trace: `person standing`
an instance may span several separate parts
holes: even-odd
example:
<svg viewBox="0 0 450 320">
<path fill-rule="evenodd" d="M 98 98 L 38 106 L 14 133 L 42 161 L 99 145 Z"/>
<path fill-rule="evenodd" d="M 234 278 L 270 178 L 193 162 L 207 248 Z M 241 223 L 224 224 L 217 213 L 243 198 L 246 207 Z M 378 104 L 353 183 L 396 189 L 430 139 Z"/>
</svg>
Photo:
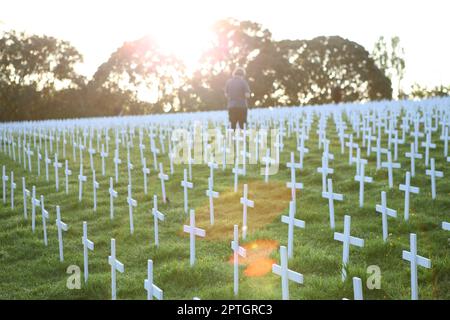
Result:
<svg viewBox="0 0 450 320">
<path fill-rule="evenodd" d="M 247 120 L 247 109 L 248 107 L 247 100 L 250 96 L 250 89 L 248 83 L 245 79 L 245 71 L 242 67 L 237 67 L 234 71 L 232 77 L 227 82 L 225 88 L 225 95 L 228 101 L 227 105 L 229 117 L 229 121 L 231 122 L 231 126 L 234 130 L 238 124 L 242 129 Z"/>
</svg>

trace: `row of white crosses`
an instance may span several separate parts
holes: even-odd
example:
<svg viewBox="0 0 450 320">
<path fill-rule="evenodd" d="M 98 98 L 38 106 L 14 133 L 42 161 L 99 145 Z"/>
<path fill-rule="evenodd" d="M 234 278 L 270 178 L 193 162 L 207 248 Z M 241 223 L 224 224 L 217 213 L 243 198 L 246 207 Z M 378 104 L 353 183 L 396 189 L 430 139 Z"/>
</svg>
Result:
<svg viewBox="0 0 450 320">
<path fill-rule="evenodd" d="M 355 158 L 351 157 L 352 161 L 351 159 L 350 162 L 356 162 L 357 164 L 357 168 L 361 167 L 358 164 L 359 161 L 358 160 L 354 161 L 354 159 Z M 323 138 L 321 138 L 322 142 L 324 145 L 324 146 L 328 146 L 327 145 L 324 141 L 327 139 L 322 135 Z M 282 150 L 283 143 L 282 145 L 282 136 L 284 135 L 281 135 L 281 139 L 278 143 Z M 430 171 L 430 175 L 435 175 L 435 173 L 431 173 Z M 362 173 L 363 178 L 364 177 L 364 173 Z M 432 170 L 433 171 L 435 171 L 433 167 Z M 358 155 L 357 158 L 358 159 L 359 159 Z M 388 160 L 388 162 L 392 162 L 390 161 Z M 241 169 L 244 170 L 245 173 L 245 169 Z M 130 194 L 129 197 L 130 198 L 131 198 Z M 56 159 L 55 162 L 57 162 Z M 359 147 L 357 150 L 358 151 Z M 361 171 L 360 174 L 361 176 Z M 95 177 L 94 180 L 95 182 Z M 294 199 L 295 201 L 295 196 Z M 320 141 L 319 144 L 320 145 Z M 292 160 L 291 162 L 293 162 Z M 324 167 L 323 165 L 322 167 Z M 161 169 L 160 171 L 162 171 Z"/>
</svg>

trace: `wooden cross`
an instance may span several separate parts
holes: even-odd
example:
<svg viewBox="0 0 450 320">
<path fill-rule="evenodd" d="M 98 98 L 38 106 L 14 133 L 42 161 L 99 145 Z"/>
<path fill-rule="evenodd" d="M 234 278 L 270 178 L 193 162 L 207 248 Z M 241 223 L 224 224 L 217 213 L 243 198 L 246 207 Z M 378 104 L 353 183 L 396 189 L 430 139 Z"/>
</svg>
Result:
<svg viewBox="0 0 450 320">
<path fill-rule="evenodd" d="M 247 229 L 247 207 L 254 207 L 254 201 L 248 199 L 248 186 L 249 185 L 245 184 L 244 185 L 243 197 L 240 198 L 240 202 L 243 206 L 243 228 L 242 226 L 243 232 L 243 236 L 242 234 L 243 239 L 246 239 Z"/>
</svg>

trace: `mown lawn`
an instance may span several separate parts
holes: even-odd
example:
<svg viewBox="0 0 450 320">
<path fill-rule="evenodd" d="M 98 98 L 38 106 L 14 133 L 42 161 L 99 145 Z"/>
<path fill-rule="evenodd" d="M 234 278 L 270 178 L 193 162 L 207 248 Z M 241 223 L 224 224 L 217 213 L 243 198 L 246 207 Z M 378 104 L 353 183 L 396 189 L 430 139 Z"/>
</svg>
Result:
<svg viewBox="0 0 450 320">
<path fill-rule="evenodd" d="M 147 136 L 145 136 L 147 165 L 151 168 L 148 196 L 144 194 L 137 133 L 132 153 L 133 173 L 133 198 L 139 202 L 134 211 L 134 234 L 130 236 L 127 197 L 126 147 L 120 149 L 121 162 L 119 183 L 113 186 L 120 193 L 115 202 L 115 219 L 111 221 L 109 215 L 109 177 L 114 176 L 113 153 L 113 138 L 111 142 L 106 175 L 102 177 L 100 157 L 96 155 L 95 165 L 99 184 L 97 213 L 93 213 L 92 184 L 88 153 L 84 154 L 84 172 L 89 181 L 85 184 L 82 203 L 78 202 L 78 182 L 79 160 L 72 160 L 72 148 L 68 145 L 67 154 L 73 174 L 70 179 L 70 195 L 64 193 L 64 171 L 60 170 L 60 191 L 56 194 L 53 167 L 49 167 L 50 181 L 46 182 L 44 166 L 41 161 L 41 176 L 37 177 L 35 159 L 32 175 L 4 154 L 0 153 L 0 164 L 6 165 L 8 174 L 13 169 L 17 185 L 15 209 L 10 210 L 9 185 L 7 205 L 0 204 L 0 299 L 110 299 L 110 267 L 107 260 L 110 250 L 110 238 L 116 238 L 117 257 L 125 266 L 125 272 L 117 276 L 117 299 L 145 299 L 144 280 L 147 276 L 147 258 L 154 261 L 154 281 L 164 292 L 164 299 L 233 299 L 233 267 L 228 261 L 232 253 L 229 240 L 233 232 L 230 227 L 229 237 L 197 238 L 197 260 L 194 268 L 189 266 L 189 237 L 182 234 L 182 225 L 189 220 L 183 209 L 183 190 L 180 185 L 184 166 L 175 166 L 175 172 L 165 184 L 170 203 L 162 204 L 160 182 L 154 169 Z M 336 158 L 329 164 L 335 171 L 332 176 L 334 192 L 344 193 L 344 202 L 335 202 L 336 231 L 343 232 L 344 214 L 352 215 L 351 234 L 365 240 L 365 248 L 351 247 L 347 281 L 341 282 L 342 243 L 334 240 L 329 224 L 328 200 L 321 197 L 321 176 L 315 169 L 321 166 L 321 151 L 317 147 L 317 117 L 306 145 L 311 151 L 304 158 L 305 168 L 297 173 L 297 177 L 304 185 L 304 190 L 297 193 L 297 218 L 305 220 L 307 229 L 295 229 L 294 258 L 289 261 L 289 268 L 304 275 L 304 285 L 290 283 L 290 299 L 332 299 L 353 298 L 352 276 L 362 277 L 364 299 L 410 299 L 410 275 L 409 262 L 402 260 L 402 250 L 409 250 L 409 233 L 417 233 L 418 254 L 431 259 L 432 269 L 419 268 L 419 298 L 424 299 L 450 299 L 450 233 L 441 229 L 441 222 L 450 220 L 450 169 L 443 156 L 443 143 L 434 132 L 433 140 L 438 147 L 431 151 L 431 157 L 436 158 L 436 168 L 444 172 L 444 179 L 437 179 L 437 199 L 431 200 L 430 178 L 425 175 L 424 159 L 416 161 L 416 176 L 410 184 L 420 187 L 420 195 L 411 194 L 410 221 L 403 220 L 404 194 L 398 188 L 410 166 L 409 158 L 403 156 L 409 150 L 411 138 L 399 148 L 399 158 L 402 168 L 394 171 L 394 188 L 389 190 L 386 169 L 376 170 L 376 155 L 372 152 L 365 174 L 373 177 L 374 183 L 366 185 L 364 208 L 358 206 L 359 183 L 354 181 L 355 166 L 348 166 L 348 148 L 342 155 L 332 119 L 328 121 L 327 137 L 332 141 L 330 150 Z M 281 299 L 281 279 L 270 272 L 261 277 L 246 277 L 241 266 L 239 299 Z M 48 224 L 49 246 L 43 244 L 41 212 L 37 209 L 36 232 L 31 232 L 31 205 L 26 221 L 23 216 L 21 179 L 25 175 L 28 189 L 35 184 L 38 195 L 44 195 L 46 207 L 51 215 Z M 68 265 L 78 265 L 83 271 L 83 253 L 81 241 L 83 221 L 87 221 L 89 238 L 95 243 L 95 250 L 89 253 L 89 282 L 78 290 L 69 290 L 66 286 Z M 280 222 L 280 216 L 288 211 L 287 204 L 284 209 L 274 214 L 271 222 L 257 230 L 251 230 L 243 244 L 262 239 L 271 240 L 287 246 L 287 225 Z M 189 190 L 189 206 L 194 209 L 203 207 L 209 203 L 205 193 L 208 184 L 209 168 L 205 165 L 193 165 L 194 190 Z M 295 146 L 295 139 L 293 134 L 285 143 L 278 174 L 270 177 L 274 188 L 284 188 L 286 193 L 291 194 L 285 184 L 290 178 L 290 172 L 286 165 Z M 382 239 L 381 217 L 375 210 L 375 205 L 381 202 L 382 190 L 387 192 L 388 207 L 397 209 L 398 218 L 389 218 L 389 239 L 386 244 Z M 64 233 L 64 262 L 59 262 L 55 205 L 61 206 L 62 220 L 69 225 L 69 231 Z M 233 191 L 233 176 L 229 165 L 226 170 L 216 170 L 214 189 L 222 193 Z M 159 224 L 160 248 L 154 246 L 152 207 L 154 194 L 158 195 L 159 208 L 165 215 L 165 221 Z M 381 289 L 370 290 L 364 285 L 368 276 L 366 270 L 369 265 L 378 265 L 382 271 Z M 259 165 L 247 166 L 247 176 L 239 178 L 240 182 L 263 181 Z M 259 214 L 265 214 L 272 209 L 255 201 L 255 209 L 249 209 L 249 221 Z M 168 158 L 165 154 L 158 159 L 164 163 L 165 174 L 169 172 Z M 198 223 L 208 224 L 207 214 L 197 218 Z M 279 262 L 278 250 L 274 250 L 269 257 Z M 241 210 L 233 216 L 240 218 L 234 222 L 241 224 Z M 216 212 L 216 220 L 220 220 L 220 207 L 219 203 Z M 271 191 L 258 197 L 271 199 Z M 364 148 L 360 154 L 366 159 L 366 152 Z"/>
</svg>

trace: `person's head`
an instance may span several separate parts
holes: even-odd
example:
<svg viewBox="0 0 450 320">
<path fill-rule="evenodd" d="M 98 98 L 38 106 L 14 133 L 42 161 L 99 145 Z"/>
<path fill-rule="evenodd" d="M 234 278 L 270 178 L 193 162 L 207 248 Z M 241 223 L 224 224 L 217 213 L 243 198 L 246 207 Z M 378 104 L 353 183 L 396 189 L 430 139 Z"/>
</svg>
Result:
<svg viewBox="0 0 450 320">
<path fill-rule="evenodd" d="M 233 76 L 245 77 L 245 70 L 241 67 L 237 67 L 233 72 Z"/>
</svg>

